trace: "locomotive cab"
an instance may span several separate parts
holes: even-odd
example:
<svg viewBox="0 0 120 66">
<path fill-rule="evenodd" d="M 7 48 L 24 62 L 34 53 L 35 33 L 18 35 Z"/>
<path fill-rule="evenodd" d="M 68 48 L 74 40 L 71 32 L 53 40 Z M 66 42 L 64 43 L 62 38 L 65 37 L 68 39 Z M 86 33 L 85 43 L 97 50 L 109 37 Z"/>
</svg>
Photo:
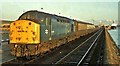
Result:
<svg viewBox="0 0 120 66">
<path fill-rule="evenodd" d="M 22 44 L 39 44 L 40 42 L 40 33 L 39 35 L 40 29 L 40 25 L 31 21 L 27 20 L 20 20 L 16 21 L 12 23 L 11 22 L 10 29 L 10 43 L 16 43 L 19 44 L 17 43 Z"/>
</svg>

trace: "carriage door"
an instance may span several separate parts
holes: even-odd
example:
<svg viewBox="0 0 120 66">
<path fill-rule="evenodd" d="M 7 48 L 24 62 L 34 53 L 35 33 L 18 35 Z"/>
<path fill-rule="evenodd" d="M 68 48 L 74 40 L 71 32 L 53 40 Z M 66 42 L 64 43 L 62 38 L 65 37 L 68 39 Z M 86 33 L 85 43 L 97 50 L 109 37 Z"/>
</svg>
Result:
<svg viewBox="0 0 120 66">
<path fill-rule="evenodd" d="M 52 39 L 51 34 L 51 21 L 50 17 L 46 17 L 46 24 L 48 31 L 47 30 L 48 34 L 48 39 L 51 40 Z"/>
</svg>

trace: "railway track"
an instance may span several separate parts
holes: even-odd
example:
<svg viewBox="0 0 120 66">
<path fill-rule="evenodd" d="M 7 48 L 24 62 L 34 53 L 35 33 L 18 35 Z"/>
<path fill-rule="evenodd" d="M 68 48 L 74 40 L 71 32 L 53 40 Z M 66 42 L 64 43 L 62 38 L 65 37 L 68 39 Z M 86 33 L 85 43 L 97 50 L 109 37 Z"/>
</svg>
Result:
<svg viewBox="0 0 120 66">
<path fill-rule="evenodd" d="M 73 65 L 77 66 L 84 65 L 88 65 L 90 60 L 91 60 L 91 57 L 93 53 L 93 49 L 94 50 L 96 45 L 98 44 L 96 43 L 103 31 L 102 29 L 100 30 L 93 35 L 81 44 L 73 50 L 66 55 L 55 63 L 55 65 L 62 64 Z"/>
<path fill-rule="evenodd" d="M 96 43 L 100 36 L 103 31 L 102 27 L 100 30 L 99 30 L 95 33 L 92 34 L 94 35 L 90 34 L 93 35 L 87 39 L 81 40 L 80 41 L 82 41 L 82 43 L 79 43 L 79 40 L 80 39 L 75 39 L 77 40 L 70 43 L 73 43 L 73 44 L 65 44 L 65 45 L 58 48 L 59 49 L 54 50 L 50 53 L 46 54 L 46 56 L 42 57 L 37 57 L 39 58 L 29 60 L 21 58 L 16 58 L 7 62 L 6 62 L 1 65 L 5 66 L 7 65 L 9 66 L 9 64 L 17 64 L 19 66 L 24 66 L 26 64 L 44 64 L 42 65 L 47 64 L 51 64 L 56 66 L 57 65 L 65 64 L 69 65 L 73 65 L 77 66 L 85 64 L 87 65 L 89 63 L 87 62 L 91 60 L 91 57 L 93 53 L 92 49 L 93 50 L 94 50 L 96 45 L 98 44 Z M 67 46 L 71 46 L 72 50 L 67 47 Z M 69 51 L 67 50 L 65 50 L 66 47 L 69 49 Z M 74 44 L 74 42 L 78 43 L 75 45 Z M 64 49 L 62 47 L 65 47 Z M 64 51 L 66 52 L 63 52 Z"/>
</svg>

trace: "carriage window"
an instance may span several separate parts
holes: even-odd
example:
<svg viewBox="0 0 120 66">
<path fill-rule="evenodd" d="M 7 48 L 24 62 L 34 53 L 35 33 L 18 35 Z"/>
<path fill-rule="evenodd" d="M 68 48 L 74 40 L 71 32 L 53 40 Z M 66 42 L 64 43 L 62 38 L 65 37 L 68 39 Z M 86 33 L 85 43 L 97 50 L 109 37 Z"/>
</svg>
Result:
<svg viewBox="0 0 120 66">
<path fill-rule="evenodd" d="M 28 12 L 24 14 L 19 17 L 19 20 L 23 20 L 22 19 L 34 21 L 37 19 L 37 13 L 33 12 Z"/>
<path fill-rule="evenodd" d="M 37 17 L 37 21 L 42 22 L 44 22 L 45 17 L 46 18 L 43 14 L 39 14 L 38 12 Z"/>
</svg>

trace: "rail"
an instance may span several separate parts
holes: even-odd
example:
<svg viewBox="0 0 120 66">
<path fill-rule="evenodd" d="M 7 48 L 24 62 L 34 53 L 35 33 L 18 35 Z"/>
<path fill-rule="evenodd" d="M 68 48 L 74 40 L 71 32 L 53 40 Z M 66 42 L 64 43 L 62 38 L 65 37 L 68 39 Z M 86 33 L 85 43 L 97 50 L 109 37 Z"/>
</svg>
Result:
<svg viewBox="0 0 120 66">
<path fill-rule="evenodd" d="M 93 46 L 97 40 L 98 38 L 101 34 L 103 30 L 102 30 L 95 40 L 89 48 L 82 58 L 78 63 L 77 66 L 79 66 L 85 58 L 87 54 L 88 54 L 90 50 Z"/>
<path fill-rule="evenodd" d="M 77 50 L 79 48 L 83 45 L 89 40 L 97 34 L 99 33 L 99 35 L 96 37 L 96 39 L 93 41 L 92 45 L 88 48 L 88 50 L 85 52 L 85 54 L 83 55 L 82 59 L 78 62 L 77 66 L 79 66 L 89 52 L 92 47 L 98 38 L 101 34 L 103 30 L 102 31 L 100 30 L 91 36 L 91 37 L 90 37 L 85 41 L 74 49 L 58 61 L 55 63 L 55 65 L 58 64 L 63 60 L 68 57 L 69 55 L 76 51 L 75 50 Z M 101 31 L 101 32 L 100 31 Z M 100 32 L 100 33 L 99 32 Z"/>
</svg>

